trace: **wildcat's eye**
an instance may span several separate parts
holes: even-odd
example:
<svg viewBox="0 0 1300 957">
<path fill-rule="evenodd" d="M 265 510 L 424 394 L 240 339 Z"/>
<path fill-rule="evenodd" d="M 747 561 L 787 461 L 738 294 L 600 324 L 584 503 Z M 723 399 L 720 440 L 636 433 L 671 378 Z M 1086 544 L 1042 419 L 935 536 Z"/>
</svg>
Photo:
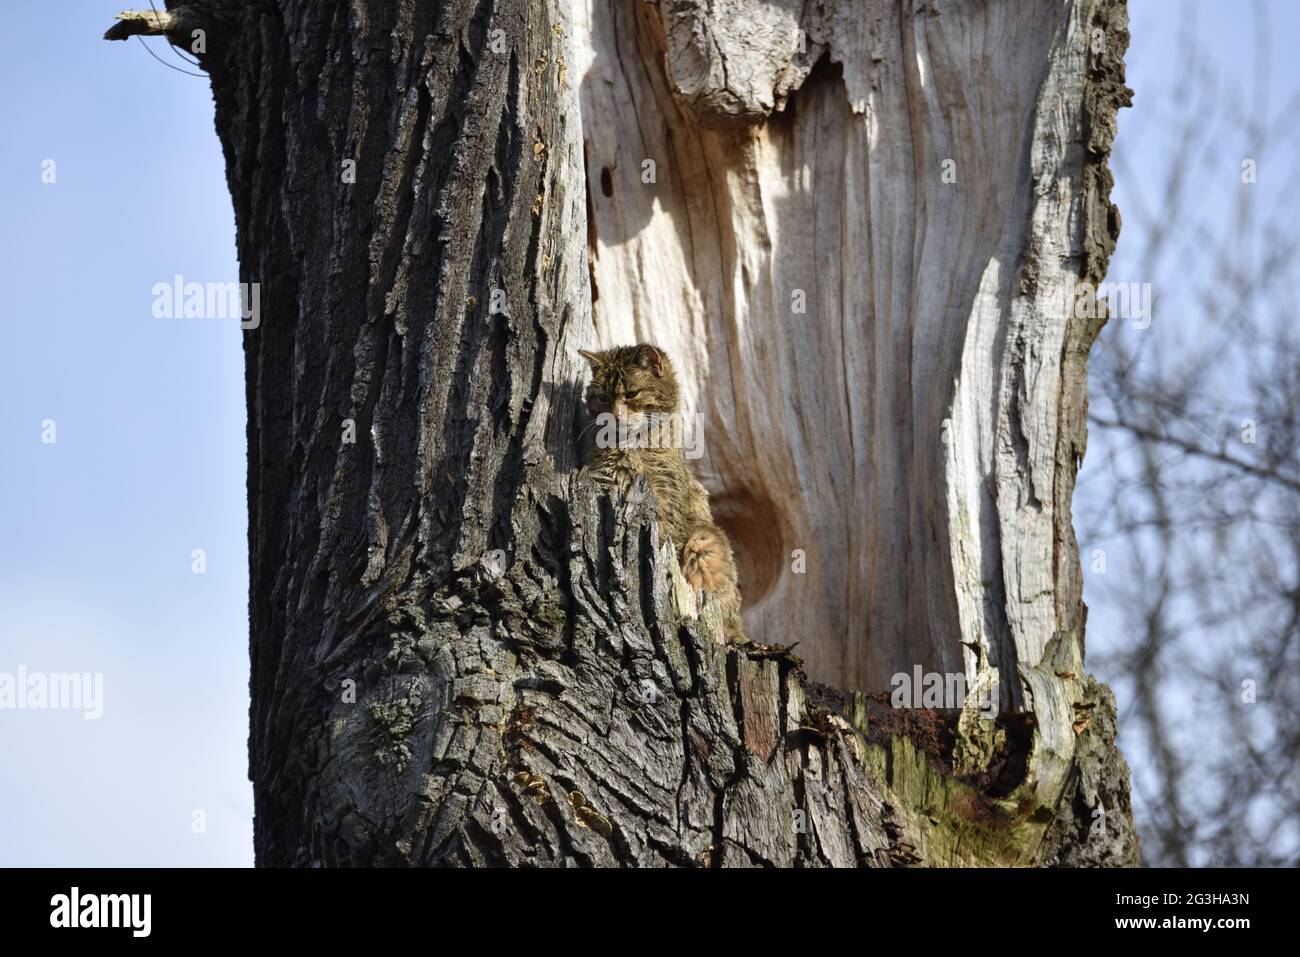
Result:
<svg viewBox="0 0 1300 957">
<path fill-rule="evenodd" d="M 625 398 L 629 400 L 635 399 L 639 394 L 640 390 L 632 390 L 625 393 Z"/>
</svg>

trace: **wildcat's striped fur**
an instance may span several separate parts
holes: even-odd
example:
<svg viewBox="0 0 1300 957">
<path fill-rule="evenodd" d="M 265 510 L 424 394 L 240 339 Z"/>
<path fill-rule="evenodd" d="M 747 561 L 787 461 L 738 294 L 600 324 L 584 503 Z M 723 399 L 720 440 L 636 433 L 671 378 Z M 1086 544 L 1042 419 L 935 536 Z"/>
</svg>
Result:
<svg viewBox="0 0 1300 957">
<path fill-rule="evenodd" d="M 666 432 L 679 418 L 679 387 L 670 361 L 661 349 L 645 343 L 597 352 L 579 350 L 592 366 L 592 377 L 584 399 L 593 419 L 584 451 L 586 469 L 593 478 L 626 490 L 638 474 L 647 477 L 659 504 L 660 523 L 677 548 L 683 574 L 694 589 L 719 596 L 728 640 L 744 641 L 735 559 L 727 536 L 713 521 L 706 490 L 690 473 L 680 442 Z"/>
</svg>

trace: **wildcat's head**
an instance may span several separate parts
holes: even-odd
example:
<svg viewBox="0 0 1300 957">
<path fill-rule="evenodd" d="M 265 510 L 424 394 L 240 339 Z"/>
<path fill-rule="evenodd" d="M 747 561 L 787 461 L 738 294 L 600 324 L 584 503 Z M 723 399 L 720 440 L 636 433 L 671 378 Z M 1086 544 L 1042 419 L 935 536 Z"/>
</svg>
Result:
<svg viewBox="0 0 1300 957">
<path fill-rule="evenodd" d="M 671 364 L 663 351 L 648 343 L 596 352 L 579 350 L 579 354 L 588 360 L 592 368 L 592 379 L 586 390 L 585 399 L 590 414 L 594 417 L 609 413 L 628 426 L 635 427 L 645 421 L 647 415 L 676 413 L 678 409 L 679 389 Z"/>
</svg>

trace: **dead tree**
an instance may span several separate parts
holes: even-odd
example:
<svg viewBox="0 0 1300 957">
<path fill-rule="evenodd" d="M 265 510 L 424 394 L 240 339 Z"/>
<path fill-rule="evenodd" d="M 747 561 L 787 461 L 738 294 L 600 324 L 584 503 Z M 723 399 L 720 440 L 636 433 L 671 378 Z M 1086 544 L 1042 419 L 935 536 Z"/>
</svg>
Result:
<svg viewBox="0 0 1300 957">
<path fill-rule="evenodd" d="M 1116 864 L 1136 861 L 1126 767 L 1114 744 L 1114 698 L 1083 671 L 1084 612 L 1069 504 L 1086 430 L 1085 360 L 1100 323 L 1059 305 L 1073 281 L 1101 279 L 1118 229 L 1106 162 L 1125 88 L 1126 11 L 1122 0 L 823 0 L 404 1 L 196 0 L 122 21 L 118 34 L 158 32 L 194 52 L 211 79 L 237 224 L 241 280 L 260 284 L 261 323 L 246 332 L 252 690 L 250 748 L 259 864 L 829 865 Z M 576 473 L 582 345 L 655 340 L 675 357 L 708 441 L 701 472 L 740 554 L 750 646 L 723 645 L 713 603 L 696 610 L 644 487 L 614 498 Z M 919 669 L 998 689 L 1001 714 L 889 707 L 891 676 Z"/>
</svg>

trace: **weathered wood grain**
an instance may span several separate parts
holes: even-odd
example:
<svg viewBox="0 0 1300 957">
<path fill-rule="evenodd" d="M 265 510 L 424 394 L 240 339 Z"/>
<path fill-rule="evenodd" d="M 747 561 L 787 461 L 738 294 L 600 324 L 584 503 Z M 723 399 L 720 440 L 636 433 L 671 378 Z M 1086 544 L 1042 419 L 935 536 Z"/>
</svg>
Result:
<svg viewBox="0 0 1300 957">
<path fill-rule="evenodd" d="M 938 671 L 1035 666 L 1055 633 L 1079 633 L 1077 571 L 1066 563 L 1073 471 L 1059 453 L 1083 444 L 1081 362 L 1092 335 L 1078 332 L 1055 305 L 1067 281 L 1099 258 L 1081 208 L 1094 202 L 1084 79 L 1092 69 L 1104 76 L 1115 49 L 1091 54 L 1088 39 L 1109 5 L 1021 0 L 995 2 L 611 3 L 589 0 L 581 74 L 588 181 L 611 186 L 592 190 L 594 320 L 601 344 L 649 339 L 667 346 L 683 365 L 686 400 L 706 421 L 705 479 L 742 556 L 747 629 L 770 643 L 798 640 L 814 678 L 875 690 L 916 663 Z M 1024 703 L 1018 681 L 1003 682 L 1008 706 Z M 642 182 L 645 161 L 655 163 L 656 183 Z M 795 571 L 796 549 L 808 555 L 806 573 Z"/>
</svg>

